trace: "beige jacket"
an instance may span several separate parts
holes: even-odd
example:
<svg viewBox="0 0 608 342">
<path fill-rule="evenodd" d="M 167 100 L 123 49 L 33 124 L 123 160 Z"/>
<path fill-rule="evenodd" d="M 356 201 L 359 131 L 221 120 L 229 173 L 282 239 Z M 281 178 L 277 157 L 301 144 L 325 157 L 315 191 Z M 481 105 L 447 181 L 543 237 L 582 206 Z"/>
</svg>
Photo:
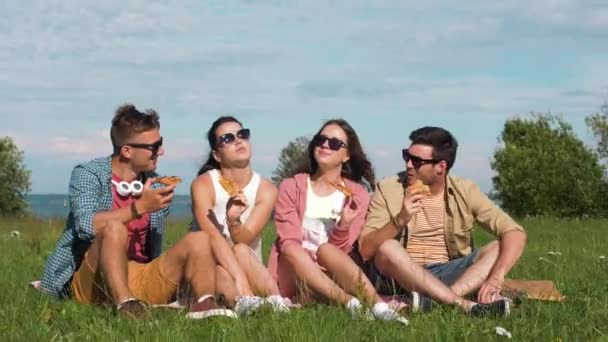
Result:
<svg viewBox="0 0 608 342">
<path fill-rule="evenodd" d="M 475 222 L 495 236 L 499 237 L 506 232 L 514 230 L 524 231 L 523 227 L 518 224 L 507 214 L 493 203 L 472 181 L 454 176 L 448 176 L 445 193 L 446 199 L 446 208 L 444 229 L 449 256 L 451 260 L 471 253 L 473 244 L 471 236 Z M 363 238 L 372 231 L 382 228 L 400 212 L 404 197 L 404 188 L 398 175 L 381 180 L 377 185 L 376 190 L 372 197 L 364 227 L 359 238 L 360 245 Z M 401 235 L 400 240 L 405 248 L 409 235 L 409 229 L 407 238 Z"/>
</svg>

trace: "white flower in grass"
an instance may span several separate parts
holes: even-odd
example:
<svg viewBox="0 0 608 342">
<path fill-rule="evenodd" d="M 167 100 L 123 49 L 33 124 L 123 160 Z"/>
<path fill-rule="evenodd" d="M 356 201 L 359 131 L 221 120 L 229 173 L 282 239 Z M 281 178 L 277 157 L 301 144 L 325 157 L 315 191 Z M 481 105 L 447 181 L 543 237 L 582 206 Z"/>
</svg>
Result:
<svg viewBox="0 0 608 342">
<path fill-rule="evenodd" d="M 600 260 L 605 260 L 606 258 L 606 256 L 602 255 L 600 256 L 599 257 Z"/>
<path fill-rule="evenodd" d="M 21 233 L 17 230 L 13 230 L 11 233 L 11 237 L 15 238 L 19 238 L 21 235 Z"/>
<path fill-rule="evenodd" d="M 547 262 L 554 265 L 556 264 L 552 261 L 543 257 L 539 257 L 538 260 Z"/>
<path fill-rule="evenodd" d="M 511 337 L 512 339 L 512 335 L 509 331 L 502 327 L 498 326 L 495 329 L 496 334 L 500 336 L 505 336 L 510 339 Z"/>
<path fill-rule="evenodd" d="M 548 255 L 557 256 L 561 256 L 562 254 L 561 252 L 557 251 L 548 251 L 547 253 Z"/>
</svg>

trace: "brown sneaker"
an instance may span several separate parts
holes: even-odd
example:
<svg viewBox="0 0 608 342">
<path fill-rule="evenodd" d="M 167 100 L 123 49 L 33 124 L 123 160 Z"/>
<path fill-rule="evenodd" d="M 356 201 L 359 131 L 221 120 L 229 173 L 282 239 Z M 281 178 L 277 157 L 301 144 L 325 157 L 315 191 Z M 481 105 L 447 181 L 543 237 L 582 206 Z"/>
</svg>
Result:
<svg viewBox="0 0 608 342">
<path fill-rule="evenodd" d="M 150 313 L 145 303 L 139 300 L 135 299 L 129 299 L 118 306 L 117 310 L 120 314 L 132 319 L 150 319 Z"/>
<path fill-rule="evenodd" d="M 211 317 L 216 317 L 220 316 L 234 318 L 238 317 L 234 311 L 227 309 L 223 308 L 218 305 L 214 296 L 208 296 L 202 300 L 195 303 L 190 307 L 190 312 L 186 314 L 186 318 L 193 319 L 203 319 Z"/>
</svg>

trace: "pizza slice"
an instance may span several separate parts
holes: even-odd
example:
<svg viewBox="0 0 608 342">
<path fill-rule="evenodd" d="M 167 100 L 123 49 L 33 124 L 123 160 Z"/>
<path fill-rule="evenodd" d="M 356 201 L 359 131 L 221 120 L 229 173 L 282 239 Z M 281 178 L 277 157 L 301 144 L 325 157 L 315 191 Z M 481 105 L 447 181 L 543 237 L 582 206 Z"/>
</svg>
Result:
<svg viewBox="0 0 608 342">
<path fill-rule="evenodd" d="M 231 197 L 233 197 L 237 195 L 240 189 L 236 183 L 220 175 L 219 182 L 221 185 L 229 195 Z"/>
<path fill-rule="evenodd" d="M 352 195 L 352 190 L 344 185 L 337 183 L 332 183 L 333 186 L 340 191 L 347 197 L 353 196 Z"/>
<path fill-rule="evenodd" d="M 180 177 L 178 176 L 164 176 L 156 179 L 156 182 L 160 183 L 167 186 L 177 185 L 178 184 L 182 181 Z"/>
<path fill-rule="evenodd" d="M 424 195 L 429 196 L 431 195 L 430 187 L 429 186 L 424 184 L 421 180 L 416 180 L 413 184 L 407 187 L 407 193 L 410 194 L 414 192 L 418 192 Z"/>
</svg>

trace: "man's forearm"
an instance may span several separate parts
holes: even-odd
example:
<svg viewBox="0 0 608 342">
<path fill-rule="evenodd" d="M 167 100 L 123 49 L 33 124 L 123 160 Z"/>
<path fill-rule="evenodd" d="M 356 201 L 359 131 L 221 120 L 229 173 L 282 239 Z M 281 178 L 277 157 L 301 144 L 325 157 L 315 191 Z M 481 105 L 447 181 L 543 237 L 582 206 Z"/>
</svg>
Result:
<svg viewBox="0 0 608 342">
<path fill-rule="evenodd" d="M 504 278 L 506 275 L 512 268 L 522 255 L 526 242 L 526 236 L 525 232 L 513 230 L 505 233 L 501 236 L 500 243 L 500 252 L 497 260 L 490 273 L 490 277 L 494 276 Z"/>
<path fill-rule="evenodd" d="M 377 250 L 383 242 L 390 239 L 394 239 L 402 230 L 402 228 L 398 227 L 396 223 L 391 220 L 386 225 L 379 229 L 373 231 L 369 233 L 362 239 L 361 244 L 360 253 L 364 260 L 368 260 L 374 257 Z"/>
</svg>

